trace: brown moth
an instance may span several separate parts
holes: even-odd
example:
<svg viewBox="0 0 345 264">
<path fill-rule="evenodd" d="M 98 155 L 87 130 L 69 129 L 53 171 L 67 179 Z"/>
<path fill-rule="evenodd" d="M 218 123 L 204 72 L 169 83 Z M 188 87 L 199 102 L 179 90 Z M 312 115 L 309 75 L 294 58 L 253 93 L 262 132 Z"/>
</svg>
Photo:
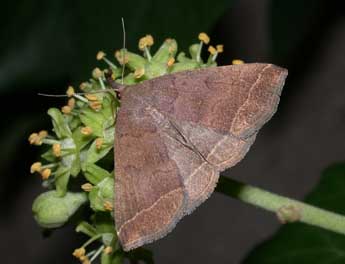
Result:
<svg viewBox="0 0 345 264">
<path fill-rule="evenodd" d="M 254 141 L 258 131 L 271 117 L 276 110 L 287 73 L 285 69 L 269 64 L 254 63 L 201 69 L 170 74 L 135 85 L 126 87 L 121 93 L 121 107 L 118 113 L 115 140 L 115 221 L 118 236 L 123 248 L 127 251 L 151 242 L 164 236 L 173 229 L 177 222 L 185 215 L 190 213 L 210 196 L 214 190 L 221 171 L 233 166 L 243 158 Z"/>
</svg>

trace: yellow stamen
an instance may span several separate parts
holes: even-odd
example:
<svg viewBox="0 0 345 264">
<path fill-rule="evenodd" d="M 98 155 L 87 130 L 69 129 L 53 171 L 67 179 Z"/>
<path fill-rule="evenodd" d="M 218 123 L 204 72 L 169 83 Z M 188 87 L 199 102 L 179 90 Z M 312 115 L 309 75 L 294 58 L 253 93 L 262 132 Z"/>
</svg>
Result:
<svg viewBox="0 0 345 264">
<path fill-rule="evenodd" d="M 154 44 L 154 40 L 152 36 L 153 35 L 148 35 L 150 34 L 146 35 L 146 38 L 147 46 L 152 46 Z"/>
<path fill-rule="evenodd" d="M 200 33 L 198 37 L 200 41 L 201 41 L 206 44 L 208 44 L 210 40 L 209 36 L 205 33 L 203 32 L 201 33 Z"/>
<path fill-rule="evenodd" d="M 52 147 L 53 153 L 56 157 L 60 157 L 61 155 L 61 144 L 55 143 Z"/>
<path fill-rule="evenodd" d="M 36 141 L 38 137 L 39 137 L 37 133 L 33 133 L 29 136 L 28 140 L 30 144 L 35 144 Z"/>
<path fill-rule="evenodd" d="M 50 176 L 51 174 L 51 170 L 48 168 L 44 169 L 41 173 L 41 176 L 43 180 L 47 180 Z"/>
<path fill-rule="evenodd" d="M 232 63 L 233 65 L 237 65 L 244 64 L 244 61 L 242 60 L 236 59 L 232 61 Z"/>
<path fill-rule="evenodd" d="M 75 107 L 75 99 L 74 98 L 70 98 L 68 101 L 67 105 L 72 109 Z"/>
<path fill-rule="evenodd" d="M 115 52 L 115 56 L 118 61 L 121 65 L 126 64 L 127 64 L 129 59 L 127 53 L 126 55 L 126 51 L 122 51 L 118 50 Z"/>
<path fill-rule="evenodd" d="M 146 48 L 144 47 L 149 47 L 153 45 L 154 43 L 153 37 L 151 35 L 147 35 L 144 37 L 140 38 L 138 46 L 140 50 L 144 50 Z"/>
<path fill-rule="evenodd" d="M 92 74 L 93 78 L 98 79 L 102 77 L 103 73 L 97 66 L 92 72 Z"/>
<path fill-rule="evenodd" d="M 86 127 L 82 127 L 81 129 L 81 133 L 84 135 L 88 135 L 92 134 L 92 128 L 87 126 Z"/>
<path fill-rule="evenodd" d="M 98 60 L 102 60 L 106 55 L 103 51 L 99 51 L 96 56 L 97 61 Z"/>
<path fill-rule="evenodd" d="M 41 130 L 38 134 L 39 137 L 43 139 L 44 138 L 48 135 L 48 132 L 45 130 Z"/>
<path fill-rule="evenodd" d="M 70 114 L 72 110 L 72 108 L 70 106 L 66 105 L 67 106 L 63 106 L 61 109 L 61 112 L 65 114 Z"/>
<path fill-rule="evenodd" d="M 33 133 L 29 136 L 28 140 L 30 144 L 35 145 L 41 145 L 42 143 L 42 139 L 43 139 L 45 134 L 43 133 L 41 133 L 41 135 L 43 134 L 43 136 L 41 136 L 37 133 Z"/>
<path fill-rule="evenodd" d="M 208 51 L 209 51 L 211 55 L 215 55 L 217 52 L 217 51 L 213 46 L 209 46 Z"/>
<path fill-rule="evenodd" d="M 113 250 L 111 246 L 108 246 L 104 248 L 103 252 L 106 254 L 111 254 Z"/>
<path fill-rule="evenodd" d="M 88 83 L 86 82 L 84 82 L 80 84 L 79 87 L 81 90 L 85 90 L 88 86 Z"/>
<path fill-rule="evenodd" d="M 82 247 L 82 248 L 75 249 L 73 253 L 73 256 L 79 259 L 84 256 L 85 256 L 86 250 L 85 252 L 85 248 Z"/>
<path fill-rule="evenodd" d="M 104 141 L 103 138 L 97 138 L 96 141 L 95 145 L 96 143 L 96 149 L 99 149 L 97 150 L 101 149 Z"/>
<path fill-rule="evenodd" d="M 91 263 L 88 257 L 85 256 L 81 261 L 82 261 L 82 264 L 91 264 Z"/>
<path fill-rule="evenodd" d="M 36 162 L 32 164 L 30 168 L 30 171 L 31 173 L 40 172 L 41 170 L 42 165 L 41 162 Z"/>
<path fill-rule="evenodd" d="M 215 46 L 217 47 L 216 48 L 218 53 L 222 53 L 223 51 L 223 46 L 225 45 L 220 44 Z"/>
<path fill-rule="evenodd" d="M 81 190 L 82 188 L 85 192 L 89 192 L 93 189 L 93 185 L 89 183 L 84 183 L 86 184 L 81 185 Z"/>
<path fill-rule="evenodd" d="M 141 37 L 143 38 L 140 38 L 139 42 L 138 47 L 140 50 L 144 50 L 147 45 L 147 42 L 146 37 Z"/>
<path fill-rule="evenodd" d="M 90 101 L 94 101 L 98 100 L 98 97 L 94 94 L 85 94 L 85 97 Z"/>
<path fill-rule="evenodd" d="M 105 201 L 103 205 L 105 210 L 110 211 L 114 210 L 113 209 L 113 206 L 111 202 L 107 201 Z"/>
<path fill-rule="evenodd" d="M 90 102 L 90 107 L 94 110 L 100 110 L 102 107 L 102 103 L 99 101 L 92 101 L 94 102 Z"/>
<path fill-rule="evenodd" d="M 75 91 L 73 87 L 74 86 L 69 86 L 66 92 L 66 93 L 68 97 L 72 97 L 75 93 Z"/>
<path fill-rule="evenodd" d="M 167 63 L 167 66 L 170 67 L 174 64 L 175 60 L 175 58 L 174 57 L 170 57 Z"/>
<path fill-rule="evenodd" d="M 145 74 L 145 69 L 143 68 L 137 68 L 134 73 L 135 78 L 139 79 L 140 78 Z"/>
</svg>

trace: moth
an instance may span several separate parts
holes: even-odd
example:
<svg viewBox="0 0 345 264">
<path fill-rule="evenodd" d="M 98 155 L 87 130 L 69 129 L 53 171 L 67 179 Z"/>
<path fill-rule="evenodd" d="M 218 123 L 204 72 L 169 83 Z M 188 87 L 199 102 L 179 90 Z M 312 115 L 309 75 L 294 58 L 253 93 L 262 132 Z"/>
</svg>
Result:
<svg viewBox="0 0 345 264">
<path fill-rule="evenodd" d="M 246 64 L 207 68 L 170 74 L 127 87 L 121 91 L 121 107 L 118 112 L 115 136 L 115 195 L 114 214 L 117 234 L 124 250 L 128 251 L 163 237 L 172 230 L 180 219 L 191 212 L 211 195 L 217 183 L 220 172 L 235 165 L 243 158 L 253 143 L 259 130 L 272 116 L 276 111 L 284 82 L 287 75 L 287 70 L 271 64 L 252 63 Z"/>
</svg>

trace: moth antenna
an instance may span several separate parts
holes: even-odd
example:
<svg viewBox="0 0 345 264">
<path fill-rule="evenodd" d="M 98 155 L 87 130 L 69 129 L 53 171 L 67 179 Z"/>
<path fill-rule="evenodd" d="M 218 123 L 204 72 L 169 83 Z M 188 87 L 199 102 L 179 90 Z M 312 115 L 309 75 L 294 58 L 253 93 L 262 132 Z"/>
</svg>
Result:
<svg viewBox="0 0 345 264">
<path fill-rule="evenodd" d="M 124 19 L 125 18 L 121 17 L 122 24 L 123 36 L 123 45 L 122 54 L 122 58 L 124 58 L 124 50 L 126 46 L 126 37 L 125 24 Z M 122 77 L 121 82 L 123 86 L 124 83 L 124 75 L 125 67 L 125 63 L 123 63 L 122 66 Z M 122 61 L 125 62 L 125 60 Z"/>
<path fill-rule="evenodd" d="M 114 91 L 114 89 L 104 89 L 97 91 L 83 92 L 79 93 L 75 93 L 76 95 L 80 95 L 93 94 L 102 93 L 112 91 Z M 51 97 L 70 97 L 66 94 L 51 94 L 41 93 L 36 94 L 40 96 Z"/>
</svg>

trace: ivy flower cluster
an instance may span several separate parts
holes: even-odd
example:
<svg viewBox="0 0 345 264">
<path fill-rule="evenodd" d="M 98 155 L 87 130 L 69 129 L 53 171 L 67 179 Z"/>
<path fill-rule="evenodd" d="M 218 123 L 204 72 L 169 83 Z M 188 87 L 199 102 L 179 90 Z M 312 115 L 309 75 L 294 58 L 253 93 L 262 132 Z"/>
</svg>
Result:
<svg viewBox="0 0 345 264">
<path fill-rule="evenodd" d="M 116 115 L 117 110 L 120 106 L 120 101 L 115 91 L 111 90 L 110 80 L 119 84 L 130 85 L 171 73 L 199 68 L 217 66 L 216 59 L 218 55 L 223 52 L 223 45 L 208 46 L 209 55 L 207 60 L 203 60 L 201 54 L 204 45 L 208 45 L 210 41 L 209 35 L 200 32 L 198 43 L 192 44 L 189 48 L 189 54 L 182 52 L 177 53 L 178 47 L 176 40 L 170 38 L 165 40 L 153 54 L 154 38 L 150 35 L 146 35 L 139 40 L 138 47 L 141 54 L 133 53 L 124 48 L 114 52 L 114 56 L 118 65 L 108 58 L 105 52 L 99 51 L 96 56 L 97 61 L 103 61 L 106 65 L 105 69 L 95 68 L 92 72 L 92 78 L 79 85 L 79 92 L 72 86 L 68 87 L 66 92 L 67 102 L 60 108 L 50 108 L 47 113 L 51 118 L 53 127 L 51 131 L 42 130 L 31 134 L 28 139 L 30 144 L 41 147 L 43 152 L 39 160 L 33 163 L 30 169 L 31 173 L 41 175 L 43 188 L 48 189 L 36 198 L 32 207 L 34 217 L 39 225 L 44 228 L 55 228 L 60 227 L 70 221 L 72 216 L 77 217 L 76 231 L 84 234 L 88 237 L 83 245 L 73 251 L 73 255 L 84 264 L 92 263 L 99 256 L 102 264 L 122 263 L 125 258 L 132 260 L 143 260 L 149 262 L 152 257 L 150 252 L 141 248 L 128 253 L 122 251 L 117 238 L 113 219 L 114 177 L 113 165 L 114 161 L 114 139 Z M 242 61 L 233 61 L 235 65 Z"/>
</svg>

